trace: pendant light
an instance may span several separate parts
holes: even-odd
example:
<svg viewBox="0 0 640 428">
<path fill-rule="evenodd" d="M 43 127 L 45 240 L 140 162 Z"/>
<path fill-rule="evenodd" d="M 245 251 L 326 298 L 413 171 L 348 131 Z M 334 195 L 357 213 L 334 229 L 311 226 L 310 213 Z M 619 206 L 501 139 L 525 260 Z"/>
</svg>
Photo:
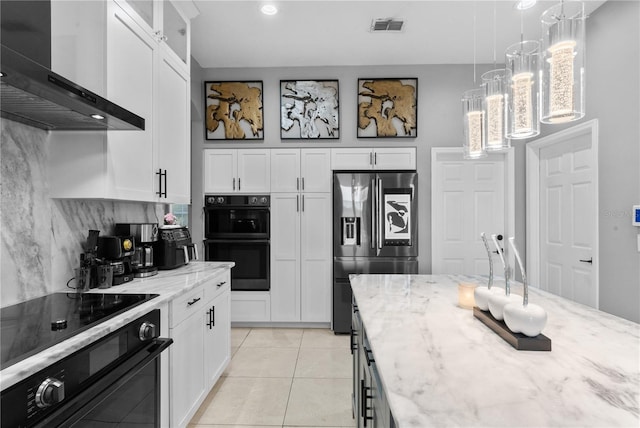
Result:
<svg viewBox="0 0 640 428">
<path fill-rule="evenodd" d="M 483 108 L 484 88 L 478 88 L 465 91 L 462 98 L 463 116 L 463 133 L 464 137 L 463 146 L 463 155 L 464 159 L 477 159 L 488 156 L 485 149 L 484 128 L 484 113 Z M 473 33 L 474 31 L 473 60 L 474 84 L 476 81 L 476 6 L 474 1 Z"/>
<path fill-rule="evenodd" d="M 503 67 L 502 69 L 495 69 L 485 73 L 481 77 L 483 86 L 485 90 L 483 102 L 483 107 L 485 116 L 484 121 L 484 128 L 485 146 L 487 151 L 502 151 L 510 148 L 510 141 L 506 138 L 505 125 L 505 112 L 506 105 L 505 101 L 506 89 L 506 71 Z M 494 69 L 496 66 L 496 37 L 497 33 L 496 10 L 496 1 L 494 0 L 493 9 L 493 27 L 494 31 L 493 36 L 493 57 Z"/>
<path fill-rule="evenodd" d="M 484 123 L 484 116 L 483 103 L 485 91 L 484 88 L 477 88 L 464 92 L 462 100 L 463 110 L 463 123 L 464 133 L 463 154 L 465 159 L 476 159 L 486 157 Z"/>
<path fill-rule="evenodd" d="M 530 40 L 524 41 L 523 11 L 521 14 L 521 33 L 520 42 L 511 45 L 506 49 L 505 58 L 507 81 L 507 92 L 508 100 L 506 116 L 506 128 L 507 138 L 514 139 L 521 139 L 534 137 L 540 134 L 539 117 L 539 42 Z"/>
<path fill-rule="evenodd" d="M 506 105 L 505 101 L 506 85 L 506 69 L 496 69 L 485 73 L 482 76 L 484 91 L 484 96 L 483 103 L 485 115 L 485 145 L 487 151 L 500 151 L 508 149 L 511 142 L 507 139 L 505 129 L 505 111 Z"/>
<path fill-rule="evenodd" d="M 584 4 L 580 2 L 563 2 L 546 10 L 541 16 L 542 30 L 541 105 L 542 103 L 541 123 L 561 123 L 581 119 L 585 114 L 585 21 Z"/>
</svg>

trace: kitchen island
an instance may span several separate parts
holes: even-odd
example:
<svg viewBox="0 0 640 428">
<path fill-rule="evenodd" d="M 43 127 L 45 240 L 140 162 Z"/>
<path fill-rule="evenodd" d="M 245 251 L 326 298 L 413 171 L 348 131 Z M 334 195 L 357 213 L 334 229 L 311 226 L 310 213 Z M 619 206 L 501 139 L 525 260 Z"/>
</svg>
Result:
<svg viewBox="0 0 640 428">
<path fill-rule="evenodd" d="M 510 426 L 550 427 L 559 426 L 640 427 L 640 325 L 536 289 L 530 289 L 529 301 L 543 307 L 549 315 L 543 333 L 552 340 L 552 352 L 518 351 L 473 316 L 472 311 L 458 306 L 457 283 L 462 282 L 486 283 L 486 278 L 455 275 L 352 275 L 350 279 L 358 314 L 368 340 L 365 351 L 369 353 L 365 367 L 370 360 L 376 368 L 384 399 L 388 406 L 386 426 L 395 423 L 398 427 L 489 426 Z M 377 394 L 365 391 L 365 398 Z M 521 295 L 518 285 L 511 289 Z M 359 392 L 353 389 L 357 401 Z"/>
</svg>

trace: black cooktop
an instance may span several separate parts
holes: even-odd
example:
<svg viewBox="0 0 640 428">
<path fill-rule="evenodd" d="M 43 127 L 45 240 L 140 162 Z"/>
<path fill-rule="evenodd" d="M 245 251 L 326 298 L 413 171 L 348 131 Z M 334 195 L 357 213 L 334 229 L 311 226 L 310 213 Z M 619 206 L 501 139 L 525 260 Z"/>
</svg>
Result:
<svg viewBox="0 0 640 428">
<path fill-rule="evenodd" d="M 0 370 L 10 366 L 24 359 L 75 335 L 144 302 L 158 296 L 157 294 L 98 294 L 55 293 L 0 309 L 0 325 L 1 329 L 0 340 Z"/>
</svg>

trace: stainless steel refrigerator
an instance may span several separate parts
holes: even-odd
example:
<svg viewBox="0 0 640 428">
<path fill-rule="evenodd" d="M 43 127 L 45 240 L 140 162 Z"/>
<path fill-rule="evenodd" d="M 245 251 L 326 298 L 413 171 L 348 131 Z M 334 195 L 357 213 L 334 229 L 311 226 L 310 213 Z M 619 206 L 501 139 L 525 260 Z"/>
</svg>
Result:
<svg viewBox="0 0 640 428">
<path fill-rule="evenodd" d="M 334 197 L 333 212 L 334 272 L 333 295 L 333 325 L 334 333 L 350 333 L 351 325 L 351 315 L 350 308 L 352 295 L 348 276 L 353 273 L 370 273 L 374 274 L 397 273 L 418 273 L 418 237 L 417 172 L 388 172 L 382 173 L 352 172 L 337 172 L 333 178 L 333 193 Z"/>
</svg>

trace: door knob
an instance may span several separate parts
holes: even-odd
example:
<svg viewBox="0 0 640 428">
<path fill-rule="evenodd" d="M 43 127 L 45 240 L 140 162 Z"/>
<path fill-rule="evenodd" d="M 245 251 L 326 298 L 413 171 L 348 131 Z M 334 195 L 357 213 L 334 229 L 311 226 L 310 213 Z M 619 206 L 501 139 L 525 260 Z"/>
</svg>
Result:
<svg viewBox="0 0 640 428">
<path fill-rule="evenodd" d="M 593 258 L 591 257 L 590 259 L 586 260 L 581 259 L 579 260 L 580 262 L 592 264 L 593 262 Z"/>
</svg>

